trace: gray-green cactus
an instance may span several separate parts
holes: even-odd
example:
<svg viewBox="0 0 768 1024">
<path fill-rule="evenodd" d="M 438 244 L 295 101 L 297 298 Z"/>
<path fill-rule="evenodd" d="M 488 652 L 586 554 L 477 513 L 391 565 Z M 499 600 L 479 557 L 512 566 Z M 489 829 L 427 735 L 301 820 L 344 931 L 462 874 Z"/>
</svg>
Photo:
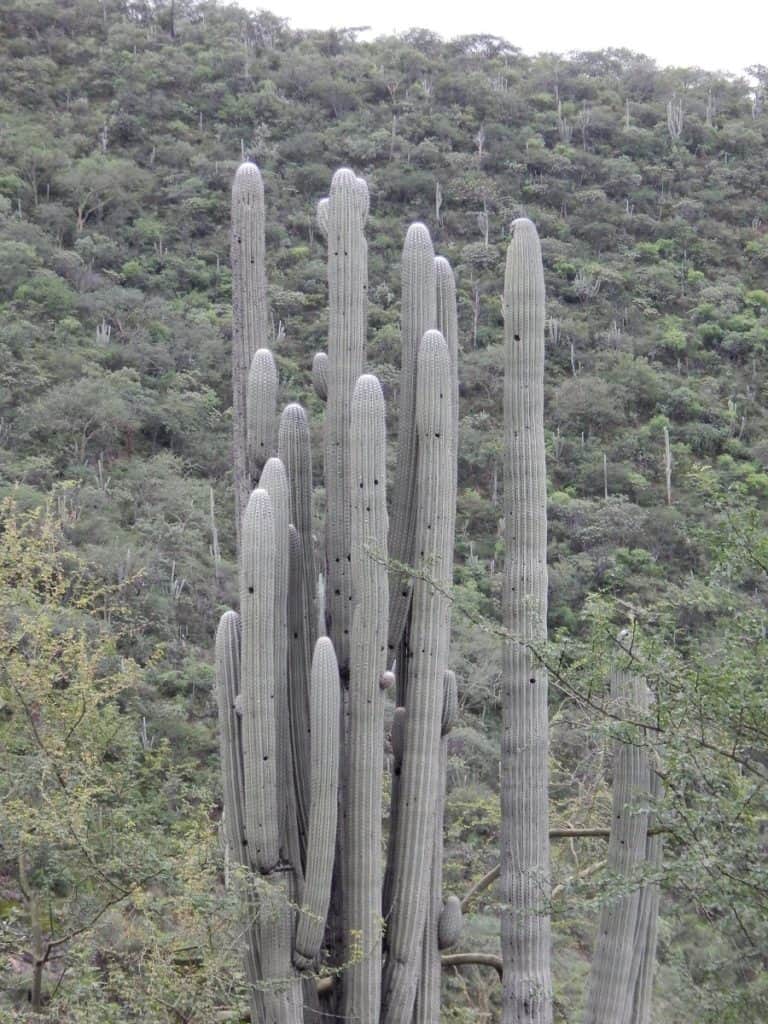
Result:
<svg viewBox="0 0 768 1024">
<path fill-rule="evenodd" d="M 384 696 L 378 681 L 386 668 L 388 611 L 386 473 L 386 419 L 383 393 L 376 377 L 362 374 L 354 387 L 351 412 L 350 490 L 352 507 L 350 572 L 353 583 L 353 605 L 348 706 L 346 812 L 347 833 L 344 842 L 345 924 L 348 967 L 345 988 L 344 1012 L 350 1019 L 371 1020 L 377 1015 L 380 1003 L 382 936 L 381 890 L 382 882 L 381 844 Z"/>
<path fill-rule="evenodd" d="M 231 258 L 233 289 L 232 352 L 233 384 L 234 468 L 236 507 L 236 527 L 239 535 L 241 520 L 252 487 L 247 462 L 246 394 L 249 370 L 255 353 L 267 345 L 268 335 L 264 231 L 265 225 L 264 192 L 262 177 L 257 165 L 247 160 L 237 170 L 232 190 L 232 217 Z"/>
<path fill-rule="evenodd" d="M 246 393 L 246 441 L 247 455 L 246 460 L 249 484 L 254 486 L 266 462 L 275 452 L 276 417 L 278 393 L 278 373 L 272 352 L 267 348 L 259 348 L 254 355 L 248 373 Z"/>
<path fill-rule="evenodd" d="M 613 808 L 607 860 L 608 868 L 618 881 L 629 888 L 604 904 L 601 912 L 596 946 L 590 975 L 585 1023 L 590 1024 L 634 1024 L 633 1005 L 648 936 L 651 890 L 647 891 L 645 901 L 640 885 L 648 851 L 648 801 L 651 786 L 649 756 L 640 736 L 634 736 L 628 740 L 618 739 L 614 755 Z M 648 711 L 647 687 L 644 680 L 629 672 L 617 670 L 611 676 L 611 696 L 619 716 L 633 720 L 642 719 Z"/>
<path fill-rule="evenodd" d="M 437 327 L 436 275 L 434 251 L 427 227 L 417 222 L 408 228 L 402 256 L 401 357 L 398 452 L 390 534 L 390 554 L 395 566 L 390 574 L 389 660 L 395 657 L 404 630 L 411 597 L 411 576 L 399 571 L 399 567 L 414 565 L 416 504 L 413 500 L 416 483 L 418 446 L 416 424 L 417 359 L 424 333 Z M 404 672 L 398 683 L 405 683 Z"/>
<path fill-rule="evenodd" d="M 430 888 L 431 856 L 413 856 L 413 850 L 432 851 L 435 834 L 434 808 L 439 794 L 439 754 L 443 698 L 443 677 L 447 668 L 456 494 L 452 462 L 456 448 L 453 430 L 451 367 L 447 344 L 438 330 L 427 330 L 418 351 L 416 404 L 417 458 L 416 572 L 411 609 L 411 653 L 398 824 L 398 837 L 395 845 L 390 920 L 387 936 L 388 956 L 385 968 L 382 1020 L 391 1024 L 409 1019 L 413 1013 Z"/>
<path fill-rule="evenodd" d="M 457 710 L 455 678 L 447 669 L 455 501 L 458 404 L 455 290 L 449 264 L 435 257 L 424 225 L 410 228 L 404 252 L 403 326 L 405 411 L 401 411 L 402 498 L 394 498 L 399 563 L 413 568 L 397 576 L 403 588 L 396 602 L 405 656 L 394 678 L 389 640 L 391 537 L 386 502 L 386 420 L 383 394 L 377 378 L 363 373 L 367 282 L 367 250 L 363 229 L 368 210 L 368 187 L 349 170 L 335 174 L 329 196 L 318 206 L 318 223 L 327 240 L 330 319 L 328 355 L 318 354 L 313 365 L 313 385 L 326 402 L 324 459 L 326 502 L 325 546 L 319 579 L 312 535 L 312 469 L 307 416 L 299 405 L 286 406 L 276 430 L 274 359 L 264 347 L 263 266 L 254 269 L 236 297 L 238 325 L 255 323 L 248 296 L 259 302 L 258 344 L 249 355 L 251 374 L 246 482 L 262 474 L 242 516 L 240 618 L 227 612 L 219 628 L 217 652 L 227 839 L 243 866 L 265 881 L 250 888 L 247 968 L 254 1020 L 281 1023 L 315 1019 L 309 997 L 302 1019 L 300 977 L 328 965 L 336 977 L 321 1007 L 325 1017 L 390 1022 L 411 1019 L 418 988 L 417 1019 L 425 1023 L 439 1018 L 439 923 L 442 905 L 442 811 L 448 730 Z M 382 853 L 382 796 L 385 699 L 410 678 L 408 706 L 396 709 L 393 743 L 398 749 L 393 790 L 386 886 Z M 237 198 L 233 225 L 242 278 L 243 199 Z M 249 164 L 237 177 L 238 197 L 245 181 L 261 198 L 259 173 Z M 383 889 L 392 894 L 391 922 L 382 906 Z M 264 254 L 261 240 L 247 248 L 246 265 L 256 250 Z M 439 318 L 448 338 L 434 330 Z M 316 594 L 323 607 L 318 624 Z"/>
<path fill-rule="evenodd" d="M 340 680 L 334 648 L 328 637 L 319 637 L 315 647 L 311 673 L 310 701 L 312 736 L 311 753 L 311 805 L 309 825 L 306 880 L 303 904 L 299 915 L 293 960 L 300 968 L 310 967 L 320 952 L 330 900 L 336 835 L 340 746 L 339 739 L 340 717 Z"/>
<path fill-rule="evenodd" d="M 342 677 L 347 677 L 349 665 L 349 634 L 352 612 L 352 585 L 350 569 L 351 529 L 350 486 L 350 425 L 352 396 L 356 381 L 362 372 L 367 311 L 367 246 L 363 232 L 367 209 L 367 188 L 350 170 L 342 169 L 334 175 L 329 195 L 327 236 L 329 300 L 328 393 L 325 429 L 326 553 L 329 631 L 336 650 Z"/>
<path fill-rule="evenodd" d="M 502 834 L 501 844 L 503 991 L 503 1024 L 552 1024 L 552 997 L 549 904 L 550 881 L 548 807 L 548 683 L 546 670 L 530 649 L 547 638 L 547 547 L 546 480 L 543 416 L 545 294 L 540 245 L 535 227 L 528 219 L 515 220 L 507 256 L 503 303 L 505 363 L 504 404 L 504 528 L 505 550 L 504 587 L 504 623 L 510 638 L 504 644 L 502 703 L 503 723 L 501 757 Z"/>
</svg>

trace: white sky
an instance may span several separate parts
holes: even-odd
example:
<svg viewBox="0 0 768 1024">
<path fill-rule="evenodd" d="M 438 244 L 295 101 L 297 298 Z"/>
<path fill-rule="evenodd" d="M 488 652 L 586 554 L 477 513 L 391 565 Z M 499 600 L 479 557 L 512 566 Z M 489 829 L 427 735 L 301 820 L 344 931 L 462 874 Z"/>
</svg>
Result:
<svg viewBox="0 0 768 1024">
<path fill-rule="evenodd" d="M 501 37 L 528 53 L 627 48 L 654 58 L 661 65 L 694 66 L 739 74 L 750 64 L 768 64 L 768 2 L 761 0 L 681 0 L 528 0 L 513 2 L 501 0 L 452 0 L 450 10 L 445 0 L 437 4 L 436 0 L 334 0 L 330 3 L 307 0 L 237 0 L 248 9 L 266 9 L 288 20 L 295 29 L 321 29 L 371 25 L 373 35 L 398 33 L 414 27 L 427 28 L 446 38 L 483 32 Z"/>
</svg>

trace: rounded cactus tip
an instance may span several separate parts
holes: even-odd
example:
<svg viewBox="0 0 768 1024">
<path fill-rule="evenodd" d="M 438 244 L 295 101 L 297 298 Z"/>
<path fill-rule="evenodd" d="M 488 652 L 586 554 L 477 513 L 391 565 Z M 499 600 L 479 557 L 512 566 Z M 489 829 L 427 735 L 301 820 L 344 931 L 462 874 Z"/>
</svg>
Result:
<svg viewBox="0 0 768 1024">
<path fill-rule="evenodd" d="M 510 237 L 512 240 L 538 242 L 539 238 L 535 224 L 529 218 L 521 217 L 512 221 L 510 227 Z"/>
<path fill-rule="evenodd" d="M 263 197 L 263 179 L 258 165 L 251 160 L 245 160 L 238 167 L 235 173 L 233 184 L 233 193 L 236 197 L 247 201 L 251 199 Z"/>
<path fill-rule="evenodd" d="M 379 678 L 379 683 L 380 689 L 386 691 L 395 685 L 395 673 L 387 669 L 387 671 L 382 672 Z"/>
<path fill-rule="evenodd" d="M 353 394 L 353 400 L 358 399 L 369 398 L 374 399 L 383 398 L 383 392 L 379 380 L 375 375 L 369 374 L 362 374 L 356 381 Z"/>
</svg>

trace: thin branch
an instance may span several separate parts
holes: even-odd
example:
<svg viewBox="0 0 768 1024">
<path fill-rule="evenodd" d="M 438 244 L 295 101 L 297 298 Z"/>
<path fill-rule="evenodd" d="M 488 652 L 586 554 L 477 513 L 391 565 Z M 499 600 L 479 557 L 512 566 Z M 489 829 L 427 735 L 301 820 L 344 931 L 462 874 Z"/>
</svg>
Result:
<svg viewBox="0 0 768 1024">
<path fill-rule="evenodd" d="M 502 979 L 503 971 L 502 959 L 498 955 L 478 953 L 456 953 L 442 956 L 441 963 L 443 968 L 456 967 L 467 965 L 475 965 L 493 967 L 497 972 L 500 980 Z"/>
</svg>

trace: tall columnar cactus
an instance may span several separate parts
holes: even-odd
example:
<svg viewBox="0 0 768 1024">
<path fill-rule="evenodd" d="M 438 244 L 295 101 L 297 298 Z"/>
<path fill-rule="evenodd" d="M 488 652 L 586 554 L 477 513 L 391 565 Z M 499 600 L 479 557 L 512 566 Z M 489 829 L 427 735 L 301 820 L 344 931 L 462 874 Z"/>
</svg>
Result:
<svg viewBox="0 0 768 1024">
<path fill-rule="evenodd" d="M 399 472 L 404 495 L 393 499 L 395 524 L 390 535 L 386 501 L 386 420 L 383 394 L 377 378 L 363 374 L 368 254 L 363 229 L 368 209 L 368 187 L 349 170 L 339 170 L 318 210 L 318 223 L 327 240 L 330 311 L 328 354 L 314 358 L 314 387 L 326 402 L 324 452 L 326 515 L 324 551 L 318 560 L 312 537 L 312 466 L 306 413 L 295 403 L 284 408 L 277 430 L 275 361 L 264 345 L 263 205 L 255 222 L 252 207 L 261 197 L 261 180 L 252 164 L 236 174 L 232 252 L 236 270 L 234 378 L 243 395 L 235 401 L 236 417 L 247 409 L 247 441 L 237 486 L 259 484 L 247 502 L 240 532 L 240 615 L 225 613 L 216 638 L 227 842 L 253 880 L 246 897 L 247 977 L 252 993 L 252 1020 L 280 1024 L 309 1020 L 410 1021 L 418 989 L 418 1021 L 439 1019 L 439 930 L 455 934 L 455 900 L 442 901 L 442 821 L 447 733 L 456 705 L 455 680 L 447 670 L 456 475 L 458 403 L 455 289 L 449 264 L 435 257 L 424 225 L 411 227 L 404 252 L 403 371 Z M 397 561 L 413 568 L 397 575 L 400 648 L 397 694 L 406 705 L 396 713 L 399 785 L 393 785 L 387 874 L 388 910 L 383 910 L 382 803 L 385 698 L 391 684 L 390 573 L 393 534 L 397 539 Z M 323 986 L 321 1018 L 316 1017 L 315 971 L 331 966 L 334 982 Z"/>
<path fill-rule="evenodd" d="M 435 808 L 440 795 L 439 776 L 444 674 L 447 668 L 450 614 L 449 590 L 451 586 L 456 497 L 453 465 L 457 443 L 453 435 L 452 370 L 446 341 L 437 330 L 427 330 L 419 348 L 417 367 L 416 423 L 418 451 L 416 485 L 418 497 L 415 536 L 416 568 L 411 613 L 411 640 L 404 750 L 400 786 L 397 841 L 395 845 L 390 919 L 387 937 L 388 956 L 384 974 L 383 1019 L 388 1024 L 409 1020 L 414 1008 L 430 889 L 431 853 L 435 839 Z M 415 856 L 414 851 L 429 851 Z"/>
<path fill-rule="evenodd" d="M 267 345 L 268 319 L 265 261 L 265 219 L 263 182 L 258 166 L 246 160 L 237 170 L 232 191 L 232 219 L 231 258 L 233 290 L 232 355 L 233 382 L 234 468 L 236 508 L 236 524 L 239 537 L 240 523 L 252 487 L 247 460 L 246 396 L 249 370 L 256 351 Z"/>
<path fill-rule="evenodd" d="M 327 233 L 329 301 L 328 392 L 325 437 L 325 470 L 327 513 L 326 526 L 326 559 L 328 579 L 329 628 L 343 677 L 349 672 L 349 633 L 352 611 L 352 585 L 350 569 L 351 527 L 349 446 L 352 393 L 357 379 L 362 374 L 367 311 L 367 246 L 363 232 L 368 206 L 367 186 L 350 171 L 343 168 L 334 175 L 329 196 Z"/>
<path fill-rule="evenodd" d="M 552 987 L 550 961 L 548 791 L 548 674 L 531 649 L 546 639 L 547 607 L 547 546 L 546 479 L 543 415 L 545 292 L 540 245 L 535 227 L 527 218 L 514 221 L 507 257 L 503 302 L 505 362 L 504 405 L 505 462 L 504 467 L 504 624 L 510 638 L 504 642 L 502 701 L 503 724 L 501 758 L 502 829 L 501 846 L 503 988 L 503 1024 L 550 1024 L 552 1017 Z"/>
<path fill-rule="evenodd" d="M 628 888 L 605 903 L 602 909 L 589 983 L 585 1024 L 638 1024 L 634 1012 L 637 992 L 639 1013 L 646 1013 L 648 982 L 640 973 L 649 966 L 646 954 L 649 938 L 655 948 L 655 929 L 654 886 L 641 888 L 642 874 L 649 856 L 656 858 L 656 846 L 647 844 L 661 843 L 659 837 L 648 836 L 648 800 L 651 790 L 649 755 L 640 735 L 617 740 L 614 757 L 613 810 L 608 850 L 607 865 L 617 882 Z M 619 716 L 631 721 L 643 718 L 648 710 L 647 686 L 644 680 L 629 672 L 616 670 L 611 677 L 611 695 Z"/>
<path fill-rule="evenodd" d="M 429 232 L 423 224 L 415 223 L 408 229 L 402 255 L 401 365 L 399 399 L 399 433 L 390 543 L 390 554 L 395 566 L 390 574 L 390 602 L 389 637 L 390 659 L 394 658 L 404 630 L 411 599 L 411 577 L 399 571 L 399 567 L 414 565 L 416 508 L 413 498 L 416 482 L 418 445 L 416 423 L 417 357 L 424 333 L 437 327 L 435 256 Z M 405 683 L 401 677 L 399 687 Z"/>
<path fill-rule="evenodd" d="M 362 375 L 356 383 L 352 399 L 350 484 L 352 512 L 351 525 L 351 572 L 354 583 L 347 739 L 346 834 L 344 847 L 345 921 L 348 969 L 345 987 L 345 1013 L 350 1019 L 371 1020 L 379 1013 L 382 935 L 381 890 L 382 881 L 381 842 L 384 696 L 378 680 L 386 669 L 387 624 L 388 618 L 386 472 L 386 422 L 384 400 L 379 381 L 372 375 Z"/>
</svg>

